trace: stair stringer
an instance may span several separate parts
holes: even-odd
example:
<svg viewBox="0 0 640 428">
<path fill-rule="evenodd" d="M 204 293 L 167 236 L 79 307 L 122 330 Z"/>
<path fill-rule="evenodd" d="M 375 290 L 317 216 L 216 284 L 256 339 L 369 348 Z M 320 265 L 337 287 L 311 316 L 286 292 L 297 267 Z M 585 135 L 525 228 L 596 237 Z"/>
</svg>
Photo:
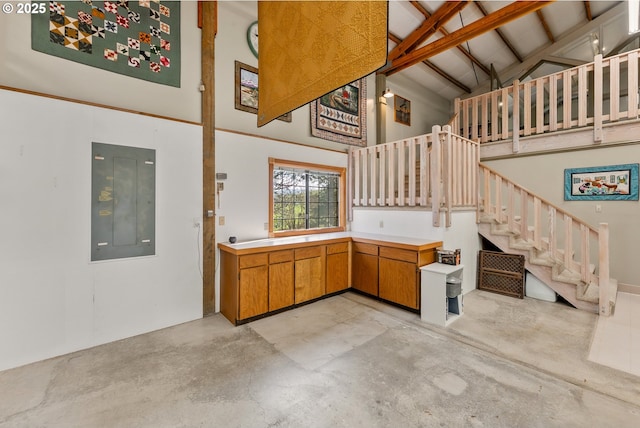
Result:
<svg viewBox="0 0 640 428">
<path fill-rule="evenodd" d="M 555 291 L 558 294 L 576 308 L 594 313 L 598 313 L 598 303 L 579 299 L 577 294 L 584 293 L 584 284 L 578 279 L 565 278 L 558 280 L 563 275 L 563 270 L 561 265 L 552 261 L 548 258 L 539 257 L 535 259 L 535 263 L 530 262 L 536 254 L 541 255 L 544 253 L 538 253 L 533 246 L 522 240 L 518 240 L 515 235 L 506 231 L 498 233 L 492 233 L 493 222 L 482 221 L 478 225 L 478 230 L 481 236 L 482 236 L 491 242 L 504 252 L 523 255 L 525 258 L 525 268 Z M 564 282 L 568 280 L 572 282 Z"/>
</svg>

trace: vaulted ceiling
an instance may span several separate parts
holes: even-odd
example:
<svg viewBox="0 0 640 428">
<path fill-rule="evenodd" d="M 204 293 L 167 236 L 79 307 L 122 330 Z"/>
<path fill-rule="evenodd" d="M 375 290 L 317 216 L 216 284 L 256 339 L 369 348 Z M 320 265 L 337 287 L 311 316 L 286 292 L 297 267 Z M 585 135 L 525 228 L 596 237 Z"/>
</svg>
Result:
<svg viewBox="0 0 640 428">
<path fill-rule="evenodd" d="M 639 47 L 637 35 L 628 35 L 627 3 L 618 1 L 458 1 L 425 1 L 391 0 L 389 4 L 389 53 L 387 65 L 378 72 L 392 79 L 394 75 L 400 75 L 448 99 L 465 96 L 509 84 L 515 79 L 533 78 L 592 61 L 595 54 L 600 53 L 606 56 Z"/>
</svg>

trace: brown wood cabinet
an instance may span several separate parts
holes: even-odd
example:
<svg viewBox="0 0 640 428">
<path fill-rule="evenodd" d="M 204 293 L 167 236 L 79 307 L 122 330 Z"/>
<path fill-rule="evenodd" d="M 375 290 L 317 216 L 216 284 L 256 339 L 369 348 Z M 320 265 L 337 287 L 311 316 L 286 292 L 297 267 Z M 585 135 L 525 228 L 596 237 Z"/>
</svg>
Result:
<svg viewBox="0 0 640 428">
<path fill-rule="evenodd" d="M 268 305 L 268 311 L 274 311 L 280 309 L 285 308 L 294 304 L 294 250 L 283 250 L 269 253 L 269 275 L 268 286 L 269 290 Z"/>
<path fill-rule="evenodd" d="M 295 302 L 296 304 L 308 301 L 325 295 L 325 273 L 326 259 L 325 246 L 308 247 L 295 250 Z"/>
<path fill-rule="evenodd" d="M 268 275 L 267 254 L 257 254 L 255 255 L 240 256 L 239 288 L 238 301 L 239 310 L 238 315 L 239 319 L 249 318 L 267 312 L 268 308 Z"/>
<path fill-rule="evenodd" d="M 386 300 L 414 309 L 419 309 L 419 274 L 415 263 L 412 263 L 379 257 L 379 297 Z"/>
<path fill-rule="evenodd" d="M 378 245 L 363 243 L 353 242 L 353 260 L 352 264 L 353 280 L 352 286 L 356 289 L 371 295 L 378 296 Z"/>
<path fill-rule="evenodd" d="M 342 243 L 326 245 L 326 293 L 328 294 L 344 290 L 350 286 L 349 273 L 349 242 L 344 242 Z"/>
<path fill-rule="evenodd" d="M 436 248 L 442 243 L 420 247 L 401 245 L 396 246 L 392 243 L 386 242 L 382 245 L 376 245 L 369 243 L 355 242 L 353 244 L 353 287 L 363 292 L 414 310 L 420 310 L 420 280 L 419 267 L 428 264 L 433 263 L 436 259 Z"/>
<path fill-rule="evenodd" d="M 417 311 L 420 305 L 419 278 L 418 267 L 435 261 L 436 248 L 442 245 L 440 241 L 421 244 L 396 243 L 383 240 L 347 236 L 347 237 L 308 242 L 302 238 L 300 243 L 288 241 L 281 245 L 269 243 L 264 246 L 233 246 L 220 243 L 220 289 L 221 311 L 224 316 L 236 325 L 276 311 L 280 311 L 352 287 L 363 292 Z"/>
</svg>

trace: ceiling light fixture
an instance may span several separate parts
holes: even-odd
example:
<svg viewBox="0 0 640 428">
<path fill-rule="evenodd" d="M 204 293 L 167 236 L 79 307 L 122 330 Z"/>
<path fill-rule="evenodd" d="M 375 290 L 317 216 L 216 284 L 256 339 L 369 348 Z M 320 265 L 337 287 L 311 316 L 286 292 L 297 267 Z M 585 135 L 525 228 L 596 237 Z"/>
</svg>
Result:
<svg viewBox="0 0 640 428">
<path fill-rule="evenodd" d="M 382 95 L 382 96 L 386 98 L 390 98 L 394 96 L 393 92 L 388 88 L 386 88 Z"/>
</svg>

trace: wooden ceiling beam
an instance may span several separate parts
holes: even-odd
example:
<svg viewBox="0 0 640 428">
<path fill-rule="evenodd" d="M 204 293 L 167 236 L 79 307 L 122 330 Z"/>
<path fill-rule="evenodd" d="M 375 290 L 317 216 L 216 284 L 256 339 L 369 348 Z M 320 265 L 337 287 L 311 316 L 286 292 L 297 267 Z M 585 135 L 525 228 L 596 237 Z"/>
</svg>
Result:
<svg viewBox="0 0 640 428">
<path fill-rule="evenodd" d="M 499 71 L 504 84 L 509 84 L 516 79 L 541 60 L 550 55 L 554 55 L 558 52 L 569 48 L 579 41 L 583 41 L 586 34 L 595 31 L 599 31 L 600 26 L 617 19 L 620 15 L 626 13 L 627 5 L 625 2 L 616 2 L 612 6 L 589 22 L 580 24 L 563 33 L 554 44 L 542 46 L 532 52 L 527 54 L 523 63 L 515 63 Z M 477 95 L 489 91 L 489 82 L 485 82 L 474 88 L 472 94 Z"/>
<path fill-rule="evenodd" d="M 538 17 L 539 21 L 543 27 L 548 39 L 551 43 L 555 43 L 555 39 L 545 18 L 541 10 L 537 10 L 536 13 Z"/>
<path fill-rule="evenodd" d="M 525 15 L 536 11 L 553 2 L 554 1 L 516 1 L 454 32 L 423 47 L 417 49 L 391 62 L 391 65 L 381 71 L 387 75 L 401 68 L 403 69 L 409 66 L 425 60 L 440 53 L 457 46 L 466 41 L 485 33 Z"/>
<path fill-rule="evenodd" d="M 592 21 L 593 19 L 593 18 L 589 1 L 583 1 L 585 11 L 588 21 Z"/>
<path fill-rule="evenodd" d="M 471 93 L 471 89 L 467 86 L 453 77 L 437 66 L 429 61 L 425 59 L 422 63 L 451 83 L 467 93 Z M 395 43 L 399 45 L 402 41 L 402 39 L 395 35 L 389 32 L 388 38 Z"/>
<path fill-rule="evenodd" d="M 520 63 L 522 63 L 523 59 L 522 57 L 512 44 L 503 33 L 500 28 L 493 29 L 503 42 Z M 475 6 L 480 10 L 484 17 L 488 15 L 487 10 L 483 6 L 480 1 L 474 1 Z"/>
<path fill-rule="evenodd" d="M 479 67 L 486 75 L 490 75 L 490 69 L 479 60 L 475 57 L 462 46 L 456 46 L 456 49 L 460 52 L 466 57 L 473 63 Z M 418 1 L 413 0 L 409 2 L 421 13 L 428 19 L 431 15 Z M 446 38 L 450 33 L 442 26 L 438 31 Z"/>
<path fill-rule="evenodd" d="M 422 24 L 410 34 L 402 40 L 402 42 L 395 46 L 388 55 L 388 60 L 393 60 L 414 49 L 430 37 L 455 15 L 467 5 L 469 0 L 458 0 L 454 1 L 447 1 L 437 10 L 431 16 L 424 20 Z"/>
</svg>

